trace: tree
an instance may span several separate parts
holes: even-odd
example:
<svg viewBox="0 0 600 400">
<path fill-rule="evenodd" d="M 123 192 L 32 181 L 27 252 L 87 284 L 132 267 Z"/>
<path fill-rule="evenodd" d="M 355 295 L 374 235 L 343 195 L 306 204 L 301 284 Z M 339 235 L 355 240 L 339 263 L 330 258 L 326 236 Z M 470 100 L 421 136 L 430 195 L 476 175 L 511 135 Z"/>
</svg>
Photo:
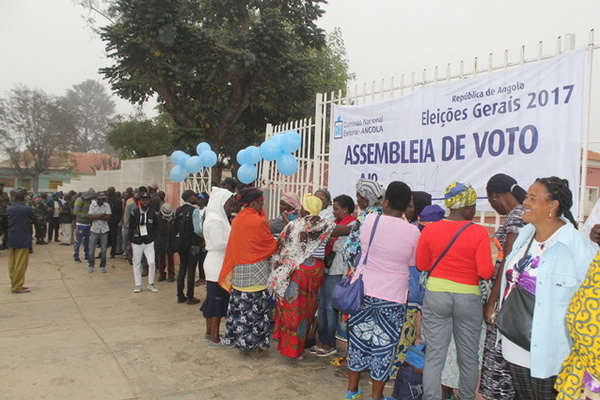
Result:
<svg viewBox="0 0 600 400">
<path fill-rule="evenodd" d="M 140 115 L 135 116 L 127 119 L 120 119 L 116 122 L 112 123 L 106 137 L 107 143 L 112 147 L 118 151 L 119 159 L 127 159 L 147 157 L 170 153 L 175 149 L 171 143 L 173 136 L 173 122 L 167 114 L 151 119 L 145 119 Z"/>
<path fill-rule="evenodd" d="M 12 167 L 21 178 L 31 177 L 33 182 L 33 190 L 37 192 L 39 185 L 39 176 L 50 169 L 50 157 L 61 152 L 75 136 L 74 120 L 71 114 L 63 107 L 59 101 L 40 90 L 32 90 L 26 87 L 16 87 L 8 93 L 7 99 L 0 99 L 0 150 L 7 154 Z"/>
<path fill-rule="evenodd" d="M 328 48 L 323 30 L 316 25 L 316 20 L 324 13 L 319 4 L 325 0 L 112 0 L 109 6 L 111 23 L 100 29 L 109 56 L 115 64 L 100 70 L 117 94 L 133 103 L 142 103 L 157 93 L 160 106 L 173 118 L 176 125 L 173 144 L 180 148 L 191 150 L 198 141 L 205 140 L 224 158 L 232 157 L 239 148 L 230 143 L 247 144 L 258 140 L 266 122 L 283 122 L 313 114 L 315 92 L 344 88 L 349 76 L 343 48 L 333 52 Z M 216 179 L 220 174 L 220 168 L 216 168 Z"/>
<path fill-rule="evenodd" d="M 106 151 L 106 143 L 105 136 L 109 126 L 112 121 L 115 110 L 115 104 L 106 91 L 103 85 L 97 81 L 91 80 L 87 80 L 79 84 L 73 86 L 73 88 L 68 90 L 62 100 L 65 106 L 76 117 L 77 138 L 70 144 L 69 149 L 73 151 L 83 152 L 87 152 L 91 150 Z"/>
</svg>

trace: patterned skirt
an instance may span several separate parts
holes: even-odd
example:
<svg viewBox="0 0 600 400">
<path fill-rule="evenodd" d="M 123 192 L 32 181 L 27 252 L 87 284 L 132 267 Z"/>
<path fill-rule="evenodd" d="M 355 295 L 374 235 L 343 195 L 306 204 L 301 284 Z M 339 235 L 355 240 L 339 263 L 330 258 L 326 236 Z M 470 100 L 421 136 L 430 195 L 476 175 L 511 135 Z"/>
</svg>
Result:
<svg viewBox="0 0 600 400">
<path fill-rule="evenodd" d="M 398 371 L 404 362 L 406 358 L 408 347 L 412 346 L 417 338 L 417 316 L 420 310 L 420 308 L 416 306 L 407 306 L 406 319 L 402 327 L 402 330 L 398 344 L 397 344 L 395 360 L 392 367 L 390 378 L 395 378 Z"/>
<path fill-rule="evenodd" d="M 268 348 L 270 343 L 269 301 L 270 297 L 266 289 L 258 292 L 242 292 L 235 289 L 231 290 L 225 330 L 225 334 L 224 343 L 232 344 L 237 348 L 243 350 L 251 350 L 257 348 Z"/>
<path fill-rule="evenodd" d="M 406 314 L 406 305 L 392 302 L 368 296 L 365 296 L 362 308 L 357 314 L 351 316 L 348 323 L 349 350 L 348 359 L 348 368 L 352 371 L 362 371 L 370 368 L 372 379 L 385 382 L 390 376 L 396 353 L 396 349 Z"/>
<path fill-rule="evenodd" d="M 313 321 L 318 304 L 318 291 L 324 277 L 324 267 L 323 260 L 311 257 L 292 274 L 290 284 L 286 290 L 284 298 L 278 298 L 276 304 L 274 338 L 279 340 L 278 349 L 282 355 L 293 358 L 300 356 L 304 351 L 307 334 L 310 326 Z"/>
<path fill-rule="evenodd" d="M 513 383 L 508 364 L 502 355 L 502 347 L 500 342 L 496 347 L 497 329 L 495 325 L 488 325 L 483 355 L 480 386 L 479 392 L 488 400 L 511 400 L 516 398 L 516 394 Z"/>
</svg>

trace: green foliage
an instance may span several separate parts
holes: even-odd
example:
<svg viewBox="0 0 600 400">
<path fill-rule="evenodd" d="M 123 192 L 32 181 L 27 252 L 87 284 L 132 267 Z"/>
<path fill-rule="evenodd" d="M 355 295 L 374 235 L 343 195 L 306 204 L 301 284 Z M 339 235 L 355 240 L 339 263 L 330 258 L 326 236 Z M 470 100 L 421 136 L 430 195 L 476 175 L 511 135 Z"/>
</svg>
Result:
<svg viewBox="0 0 600 400">
<path fill-rule="evenodd" d="M 174 149 L 171 143 L 175 130 L 168 114 L 152 119 L 144 119 L 139 116 L 129 118 L 124 120 L 119 119 L 111 125 L 106 137 L 108 144 L 119 151 L 119 159 L 127 159 L 147 157 L 165 154 L 170 154 Z"/>
<path fill-rule="evenodd" d="M 106 92 L 104 86 L 97 81 L 91 80 L 87 80 L 79 84 L 73 85 L 72 89 L 67 90 L 66 94 L 61 100 L 65 108 L 69 110 L 73 115 L 75 119 L 75 123 L 78 133 L 75 139 L 69 145 L 69 150 L 80 152 L 87 152 L 91 150 L 106 151 L 106 146 L 105 135 L 111 121 L 115 112 L 115 103 Z"/>
<path fill-rule="evenodd" d="M 157 93 L 161 108 L 171 116 L 178 128 L 174 129 L 173 144 L 184 150 L 204 139 L 223 156 L 234 156 L 238 149 L 261 139 L 265 124 L 283 122 L 313 115 L 315 93 L 345 88 L 349 75 L 341 35 L 336 31 L 329 42 L 315 21 L 324 13 L 320 6 L 325 0 L 113 0 L 108 8 L 115 14 L 114 21 L 100 30 L 108 55 L 115 64 L 101 71 L 118 95 L 134 103 L 142 103 Z"/>
</svg>

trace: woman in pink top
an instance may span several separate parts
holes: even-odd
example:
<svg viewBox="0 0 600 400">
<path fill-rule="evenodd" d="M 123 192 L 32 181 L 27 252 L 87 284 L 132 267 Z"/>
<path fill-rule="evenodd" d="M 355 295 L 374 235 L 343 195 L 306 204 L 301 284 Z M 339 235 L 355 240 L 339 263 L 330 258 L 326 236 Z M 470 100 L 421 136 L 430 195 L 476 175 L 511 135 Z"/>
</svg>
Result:
<svg viewBox="0 0 600 400">
<path fill-rule="evenodd" d="M 358 386 L 361 371 L 369 369 L 373 382 L 371 398 L 376 400 L 388 399 L 382 395 L 385 383 L 389 377 L 395 357 L 396 348 L 405 318 L 409 275 L 409 265 L 415 265 L 415 254 L 420 232 L 417 227 L 406 222 L 402 217 L 411 199 L 411 190 L 404 182 L 391 182 L 387 189 L 382 207 L 383 215 L 368 215 L 360 229 L 360 238 L 362 254 L 357 273 L 363 272 L 365 298 L 361 311 L 350 317 L 348 325 L 349 341 L 348 367 L 349 371 L 349 381 L 346 399 L 357 399 L 363 394 Z"/>
</svg>

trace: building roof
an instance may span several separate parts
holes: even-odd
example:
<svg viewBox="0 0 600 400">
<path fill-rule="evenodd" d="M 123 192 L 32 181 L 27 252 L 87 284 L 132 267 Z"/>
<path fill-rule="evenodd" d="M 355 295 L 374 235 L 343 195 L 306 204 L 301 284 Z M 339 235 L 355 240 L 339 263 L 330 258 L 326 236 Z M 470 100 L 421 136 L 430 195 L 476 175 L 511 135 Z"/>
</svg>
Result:
<svg viewBox="0 0 600 400">
<path fill-rule="evenodd" d="M 595 152 L 590 150 L 589 149 L 587 153 L 588 155 L 588 160 L 595 161 L 600 161 L 600 153 Z"/>
<path fill-rule="evenodd" d="M 118 169 L 120 165 L 120 160 L 108 154 L 100 153 L 65 152 L 50 156 L 50 170 L 67 170 L 73 173 L 88 174 L 92 174 L 97 170 L 105 170 Z M 23 168 L 27 168 L 27 161 L 31 159 L 31 153 L 27 151 L 20 153 L 21 158 L 20 165 Z M 12 169 L 12 164 L 10 160 L 5 160 L 0 163 L 0 168 L 7 168 Z"/>
</svg>

